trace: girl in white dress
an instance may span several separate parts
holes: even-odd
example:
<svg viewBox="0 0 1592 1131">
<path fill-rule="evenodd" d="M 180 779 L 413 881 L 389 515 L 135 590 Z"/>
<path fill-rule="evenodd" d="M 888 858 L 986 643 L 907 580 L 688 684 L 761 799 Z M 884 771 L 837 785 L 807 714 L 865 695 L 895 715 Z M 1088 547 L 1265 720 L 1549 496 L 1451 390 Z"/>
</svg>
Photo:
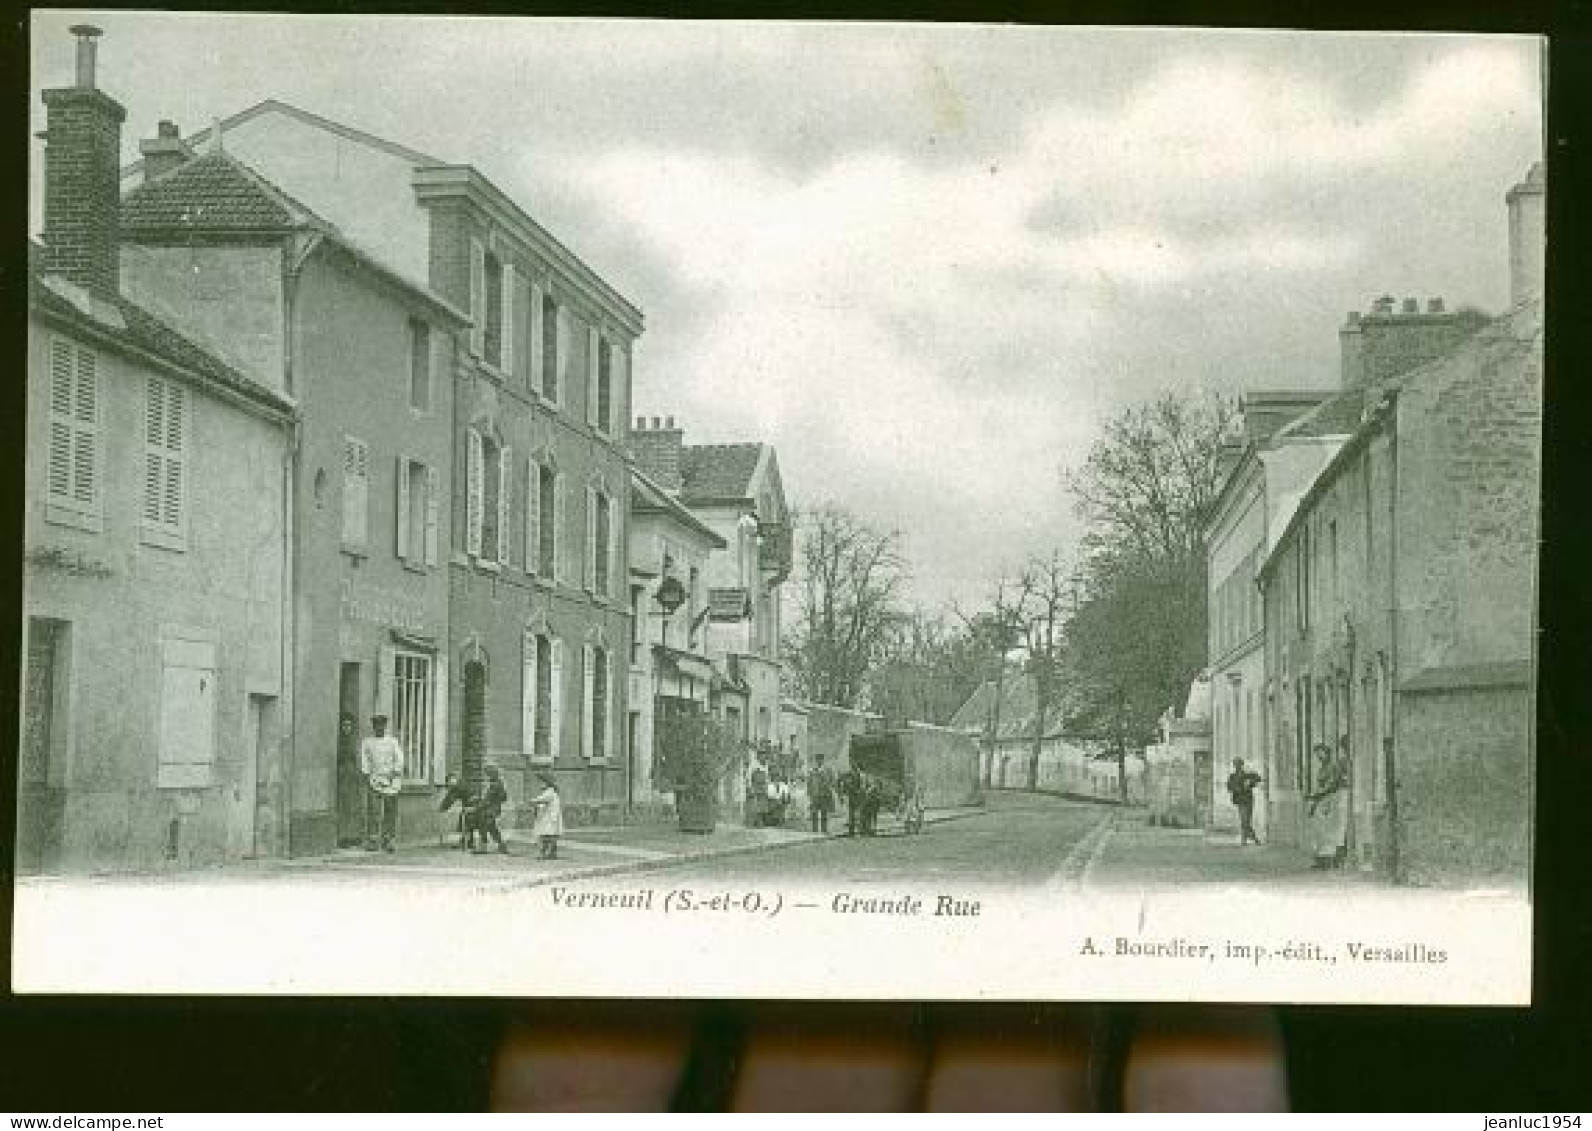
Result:
<svg viewBox="0 0 1592 1131">
<path fill-rule="evenodd" d="M 540 775 L 544 788 L 532 801 L 535 814 L 533 822 L 532 833 L 539 839 L 539 857 L 543 859 L 557 859 L 557 838 L 562 834 L 563 826 L 561 800 L 554 779 L 547 775 Z"/>
</svg>

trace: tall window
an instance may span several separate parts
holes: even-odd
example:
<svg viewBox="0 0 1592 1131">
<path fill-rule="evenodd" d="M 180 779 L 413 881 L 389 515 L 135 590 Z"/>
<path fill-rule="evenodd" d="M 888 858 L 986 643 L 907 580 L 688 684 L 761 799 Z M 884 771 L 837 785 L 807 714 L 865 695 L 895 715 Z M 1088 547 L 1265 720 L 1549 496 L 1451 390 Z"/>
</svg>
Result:
<svg viewBox="0 0 1592 1131">
<path fill-rule="evenodd" d="M 561 525 L 561 510 L 558 489 L 558 476 L 554 468 L 544 465 L 538 465 L 537 474 L 538 508 L 541 519 L 538 532 L 539 573 L 548 578 L 555 578 Z"/>
<path fill-rule="evenodd" d="M 503 313 L 505 292 L 502 261 L 492 251 L 486 251 L 484 259 L 485 287 L 483 315 L 485 319 L 483 345 L 485 359 L 494 366 L 501 366 L 503 362 L 503 347 L 505 332 Z"/>
<path fill-rule="evenodd" d="M 439 559 L 439 534 L 440 476 L 436 469 L 410 457 L 399 456 L 395 478 L 397 486 L 396 512 L 396 555 L 410 565 L 436 566 Z"/>
<path fill-rule="evenodd" d="M 1337 522 L 1334 520 L 1329 523 L 1330 567 L 1331 600 L 1335 610 L 1339 599 L 1339 546 Z"/>
<path fill-rule="evenodd" d="M 608 649 L 588 644 L 585 648 L 584 713 L 585 717 L 584 734 L 587 758 L 594 760 L 602 760 L 608 758 L 610 737 L 609 714 L 611 707 L 611 686 Z"/>
<path fill-rule="evenodd" d="M 51 341 L 49 435 L 47 470 L 47 500 L 52 519 L 66 514 L 97 519 L 100 509 L 100 475 L 97 357 L 92 350 L 59 337 Z"/>
<path fill-rule="evenodd" d="M 431 390 L 431 343 L 430 328 L 423 320 L 411 318 L 408 323 L 409 344 L 410 406 L 414 409 L 427 412 L 430 408 Z"/>
<path fill-rule="evenodd" d="M 188 396 L 184 386 L 161 378 L 149 377 L 146 386 L 145 464 L 142 521 L 145 533 L 180 539 L 184 529 Z"/>
<path fill-rule="evenodd" d="M 524 756 L 532 762 L 549 763 L 554 760 L 556 662 L 554 641 L 544 633 L 529 633 L 525 637 L 522 688 L 522 743 Z"/>
<path fill-rule="evenodd" d="M 512 496 L 512 450 L 473 427 L 467 431 L 467 467 L 468 493 L 466 503 L 466 551 L 482 562 L 507 564 L 510 541 L 509 509 Z"/>
<path fill-rule="evenodd" d="M 433 748 L 431 704 L 432 660 L 428 655 L 398 651 L 394 657 L 392 696 L 393 731 L 404 751 L 404 776 L 411 781 L 429 781 L 433 779 Z"/>
<path fill-rule="evenodd" d="M 560 307 L 552 294 L 543 294 L 542 299 L 542 355 L 542 394 L 549 400 L 556 402 L 561 400 L 562 364 L 565 349 Z"/>
<path fill-rule="evenodd" d="M 369 451 L 366 442 L 354 436 L 344 436 L 343 471 L 342 543 L 345 549 L 362 551 L 366 546 L 368 534 L 369 476 Z"/>
<path fill-rule="evenodd" d="M 594 588 L 597 593 L 606 594 L 611 590 L 611 563 L 609 551 L 612 537 L 611 524 L 611 504 L 607 495 L 599 492 L 595 497 L 597 510 L 596 515 L 594 550 L 596 557 L 594 569 Z"/>
<path fill-rule="evenodd" d="M 613 368 L 613 352 L 611 344 L 606 337 L 598 337 L 597 363 L 596 422 L 598 428 L 605 433 L 612 431 L 612 417 L 613 401 L 612 390 Z"/>
</svg>

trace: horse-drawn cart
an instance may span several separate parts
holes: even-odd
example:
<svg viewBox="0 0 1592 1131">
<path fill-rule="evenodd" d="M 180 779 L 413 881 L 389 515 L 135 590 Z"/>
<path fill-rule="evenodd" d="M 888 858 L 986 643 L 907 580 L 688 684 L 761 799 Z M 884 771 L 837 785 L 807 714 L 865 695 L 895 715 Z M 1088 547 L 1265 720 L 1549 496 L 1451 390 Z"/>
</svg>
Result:
<svg viewBox="0 0 1592 1131">
<path fill-rule="evenodd" d="M 867 836 L 878 835 L 878 817 L 884 815 L 905 835 L 923 832 L 926 792 L 924 783 L 916 772 L 910 748 L 897 733 L 852 735 L 849 748 L 850 768 L 842 775 L 841 790 L 848 804 L 848 827 L 853 833 Z"/>
</svg>

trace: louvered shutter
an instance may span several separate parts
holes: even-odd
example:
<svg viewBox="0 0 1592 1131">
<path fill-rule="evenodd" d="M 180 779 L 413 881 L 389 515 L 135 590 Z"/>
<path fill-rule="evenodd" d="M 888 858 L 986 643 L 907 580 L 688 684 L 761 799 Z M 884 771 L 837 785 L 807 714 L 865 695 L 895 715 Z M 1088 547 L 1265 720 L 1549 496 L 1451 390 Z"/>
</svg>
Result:
<svg viewBox="0 0 1592 1131">
<path fill-rule="evenodd" d="M 552 546 L 553 554 L 552 573 L 555 581 L 563 581 L 567 567 L 565 563 L 566 501 L 565 476 L 561 473 L 555 473 L 553 484 L 554 504 Z"/>
<path fill-rule="evenodd" d="M 529 345 L 527 370 L 529 387 L 538 394 L 542 393 L 544 386 L 544 359 L 543 292 L 540 286 L 533 282 L 530 286 L 528 327 Z"/>
<path fill-rule="evenodd" d="M 527 573 L 541 573 L 540 550 L 540 466 L 533 456 L 527 459 L 527 487 L 525 499 L 524 568 Z"/>
<path fill-rule="evenodd" d="M 560 757 L 563 728 L 563 661 L 564 645 L 562 640 L 555 637 L 551 642 L 550 717 L 550 758 L 556 763 Z"/>
<path fill-rule="evenodd" d="M 99 481 L 98 470 L 98 410 L 96 353 L 80 346 L 76 351 L 76 374 L 73 411 L 74 425 L 72 496 L 75 502 L 86 509 L 93 507 L 98 498 Z"/>
<path fill-rule="evenodd" d="M 556 309 L 555 327 L 556 333 L 556 380 L 555 401 L 561 408 L 565 403 L 569 377 L 569 350 L 571 334 L 570 317 L 566 307 L 559 305 Z"/>
<path fill-rule="evenodd" d="M 598 424 L 598 399 L 599 357 L 600 339 L 597 327 L 588 327 L 587 342 L 586 386 L 586 422 L 595 428 Z"/>
<path fill-rule="evenodd" d="M 184 519 L 186 468 L 186 432 L 188 400 L 185 386 L 173 383 L 167 385 L 166 400 L 165 470 L 163 497 L 162 522 L 169 527 L 181 529 Z"/>
<path fill-rule="evenodd" d="M 441 535 L 441 525 L 438 521 L 438 512 L 443 504 L 443 477 L 435 467 L 427 467 L 425 471 L 425 564 L 435 567 L 439 554 L 438 542 Z"/>
<path fill-rule="evenodd" d="M 159 378 L 151 377 L 146 380 L 145 465 L 142 517 L 146 523 L 160 523 L 162 519 L 165 477 L 164 442 L 166 430 L 165 418 L 166 382 Z"/>
<path fill-rule="evenodd" d="M 522 756 L 528 762 L 535 759 L 536 707 L 537 674 L 536 667 L 536 636 L 527 630 L 522 636 Z"/>
<path fill-rule="evenodd" d="M 448 718 L 447 713 L 449 697 L 448 659 L 446 654 L 439 652 L 433 660 L 433 679 L 429 691 L 431 698 L 432 748 L 433 782 L 444 783 L 448 767 L 447 747 L 448 733 Z"/>
<path fill-rule="evenodd" d="M 590 761 L 595 753 L 593 746 L 594 734 L 594 720 L 593 703 L 595 687 L 595 659 L 593 645 L 585 644 L 582 649 L 581 715 L 582 725 L 582 740 L 581 751 L 583 759 Z"/>
<path fill-rule="evenodd" d="M 586 529 L 586 537 L 583 549 L 584 569 L 583 586 L 589 593 L 595 589 L 596 523 L 596 492 L 588 486 L 585 493 Z"/>
<path fill-rule="evenodd" d="M 73 417 L 74 396 L 76 381 L 74 347 L 67 340 L 56 338 L 51 341 L 50 360 L 49 432 L 47 475 L 47 494 L 56 502 L 70 502 L 72 497 Z"/>
<path fill-rule="evenodd" d="M 410 459 L 406 456 L 399 456 L 397 460 L 396 479 L 396 544 L 395 551 L 400 560 L 408 560 L 411 542 L 410 517 L 411 496 L 410 485 Z"/>
<path fill-rule="evenodd" d="M 517 311 L 518 305 L 516 300 L 518 279 L 512 264 L 504 263 L 500 279 L 500 368 L 504 374 L 514 374 L 518 353 L 516 347 L 523 343 L 516 342 Z"/>
<path fill-rule="evenodd" d="M 476 357 L 484 356 L 485 343 L 486 309 L 485 247 L 480 240 L 472 238 L 470 242 L 470 312 L 472 323 L 470 334 L 470 350 Z"/>
<path fill-rule="evenodd" d="M 497 514 L 497 544 L 494 548 L 494 560 L 508 566 L 510 559 L 510 523 L 514 464 L 511 447 L 505 445 L 499 448 Z"/>
<path fill-rule="evenodd" d="M 482 439 L 479 432 L 471 428 L 467 433 L 467 516 L 466 549 L 469 554 L 479 558 L 482 548 L 484 493 L 484 481 Z"/>
<path fill-rule="evenodd" d="M 346 436 L 344 454 L 343 529 L 343 544 L 353 548 L 362 548 L 366 542 L 368 522 L 368 445 L 356 437 Z"/>
</svg>

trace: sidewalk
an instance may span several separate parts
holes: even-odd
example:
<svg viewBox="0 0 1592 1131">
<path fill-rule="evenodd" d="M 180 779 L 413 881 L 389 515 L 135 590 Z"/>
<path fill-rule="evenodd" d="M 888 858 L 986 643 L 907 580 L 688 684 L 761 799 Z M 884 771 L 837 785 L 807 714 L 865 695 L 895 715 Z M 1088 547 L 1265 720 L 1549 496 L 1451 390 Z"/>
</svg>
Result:
<svg viewBox="0 0 1592 1131">
<path fill-rule="evenodd" d="M 512 887 L 532 887 L 562 881 L 653 870 L 708 858 L 741 855 L 844 837 L 845 819 L 831 815 L 829 835 L 816 834 L 792 824 L 781 828 L 749 828 L 725 824 L 708 834 L 682 832 L 674 822 L 577 828 L 560 838 L 557 860 L 538 859 L 536 839 L 526 830 L 503 830 L 511 852 L 476 854 L 434 843 L 401 846 L 392 854 L 349 849 L 321 857 L 263 862 L 259 866 L 276 872 L 364 874 L 374 878 L 454 877 Z M 988 813 L 983 806 L 927 811 L 925 823 L 935 823 Z"/>
<path fill-rule="evenodd" d="M 1082 881 L 1092 887 L 1181 888 L 1194 884 L 1265 887 L 1294 886 L 1313 888 L 1374 885 L 1380 882 L 1373 874 L 1349 868 L 1320 871 L 1311 868 L 1311 855 L 1303 848 L 1271 843 L 1240 847 L 1238 834 L 1148 825 L 1141 808 L 1116 814 L 1108 835 Z"/>
</svg>

